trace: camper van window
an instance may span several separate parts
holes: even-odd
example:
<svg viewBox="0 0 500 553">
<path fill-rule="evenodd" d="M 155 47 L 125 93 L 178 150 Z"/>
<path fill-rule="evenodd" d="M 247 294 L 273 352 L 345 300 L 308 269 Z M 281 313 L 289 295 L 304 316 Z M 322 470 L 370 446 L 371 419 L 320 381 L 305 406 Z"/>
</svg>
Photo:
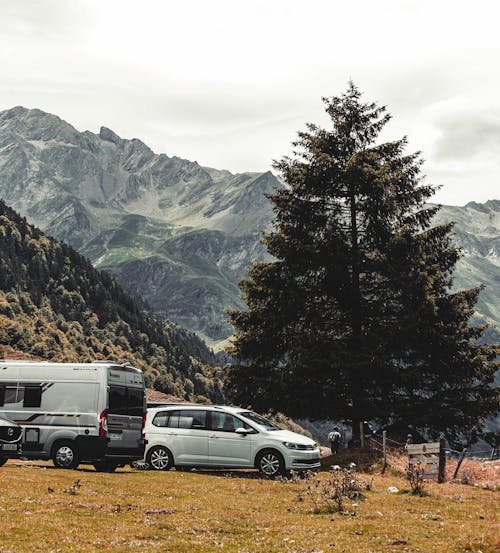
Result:
<svg viewBox="0 0 500 553">
<path fill-rule="evenodd" d="M 127 414 L 127 407 L 126 388 L 117 386 L 110 386 L 109 397 L 109 414 L 119 414 L 123 415 Z"/>
<path fill-rule="evenodd" d="M 24 395 L 23 407 L 40 407 L 41 404 L 42 390 L 41 386 L 25 386 Z"/>
<path fill-rule="evenodd" d="M 0 385 L 0 406 L 4 406 L 5 398 L 5 385 Z"/>
<path fill-rule="evenodd" d="M 21 393 L 18 394 L 18 390 L 17 386 L 7 386 L 5 390 L 5 394 L 4 403 L 7 404 L 14 404 L 21 401 L 23 399 L 24 395 L 24 387 Z"/>
<path fill-rule="evenodd" d="M 143 389 L 135 388 L 127 388 L 127 411 L 130 416 L 135 416 L 142 417 L 144 412 L 144 393 Z"/>
</svg>

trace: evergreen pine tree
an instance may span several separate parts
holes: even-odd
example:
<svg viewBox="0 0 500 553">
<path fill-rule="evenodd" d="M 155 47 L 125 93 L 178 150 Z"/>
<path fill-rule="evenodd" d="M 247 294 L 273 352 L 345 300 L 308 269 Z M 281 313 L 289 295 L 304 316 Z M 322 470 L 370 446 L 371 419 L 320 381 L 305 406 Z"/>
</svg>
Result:
<svg viewBox="0 0 500 553">
<path fill-rule="evenodd" d="M 273 231 L 264 237 L 264 242 L 275 261 L 255 263 L 240 286 L 249 310 L 229 312 L 236 332 L 229 352 L 239 361 L 228 372 L 227 388 L 232 399 L 260 410 L 275 409 L 297 417 L 350 419 L 355 430 L 363 419 L 446 432 L 451 437 L 465 431 L 472 436 L 484 417 L 498 409 L 498 394 L 492 387 L 497 348 L 476 343 L 484 329 L 468 324 L 481 287 L 451 294 L 452 273 L 460 254 L 452 240 L 452 224 L 431 227 L 431 220 L 439 208 L 425 205 L 436 189 L 422 181 L 420 154 L 405 154 L 406 139 L 381 143 L 378 136 L 390 118 L 384 107 L 362 102 L 360 92 L 351 82 L 343 96 L 323 99 L 333 125 L 328 131 L 310 123 L 306 132 L 299 133 L 293 158 L 286 157 L 274 164 L 287 184 L 270 196 L 276 215 Z"/>
</svg>

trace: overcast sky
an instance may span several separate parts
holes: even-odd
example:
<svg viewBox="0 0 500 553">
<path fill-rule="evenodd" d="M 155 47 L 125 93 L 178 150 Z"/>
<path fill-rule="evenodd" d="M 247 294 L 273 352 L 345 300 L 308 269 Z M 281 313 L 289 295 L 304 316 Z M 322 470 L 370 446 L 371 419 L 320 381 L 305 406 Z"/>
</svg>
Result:
<svg viewBox="0 0 500 553">
<path fill-rule="evenodd" d="M 500 197 L 500 48 L 499 29 L 500 4 L 496 0 L 468 2 L 452 1 L 393 1 L 192 0 L 0 0 L 0 110 L 21 105 L 55 113 L 79 129 L 97 132 L 102 124 L 126 138 L 139 137 L 156 151 L 196 160 L 201 164 L 231 171 L 261 171 L 269 169 L 273 160 L 291 152 L 291 141 L 306 122 L 328 124 L 320 97 L 341 94 L 350 78 L 365 92 L 365 98 L 387 105 L 393 116 L 385 137 L 396 138 L 407 134 L 411 150 L 421 150 L 426 161 L 424 168 L 430 182 L 443 186 L 434 199 L 443 203 L 457 205 Z"/>
</svg>

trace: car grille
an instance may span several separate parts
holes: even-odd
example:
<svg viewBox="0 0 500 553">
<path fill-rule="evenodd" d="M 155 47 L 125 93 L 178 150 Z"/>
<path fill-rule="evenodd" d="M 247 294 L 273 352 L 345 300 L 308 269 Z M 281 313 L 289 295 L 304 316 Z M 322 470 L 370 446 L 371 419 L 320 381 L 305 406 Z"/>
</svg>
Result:
<svg viewBox="0 0 500 553">
<path fill-rule="evenodd" d="M 22 435 L 22 429 L 18 427 L 1 426 L 0 429 L 0 441 L 6 443 L 12 443 L 16 442 L 20 440 Z"/>
<path fill-rule="evenodd" d="M 318 456 L 317 458 L 307 459 L 295 459 L 294 458 L 293 463 L 306 464 L 312 465 L 316 464 L 320 462 L 320 458 Z"/>
</svg>

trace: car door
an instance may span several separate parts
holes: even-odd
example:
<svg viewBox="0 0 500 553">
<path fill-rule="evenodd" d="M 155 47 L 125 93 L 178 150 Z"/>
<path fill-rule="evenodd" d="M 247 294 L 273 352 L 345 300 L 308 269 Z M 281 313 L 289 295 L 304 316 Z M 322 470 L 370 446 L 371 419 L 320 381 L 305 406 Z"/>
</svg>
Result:
<svg viewBox="0 0 500 553">
<path fill-rule="evenodd" d="M 206 410 L 200 409 L 182 409 L 178 411 L 177 429 L 173 428 L 172 430 L 177 430 L 176 441 L 175 439 L 177 455 L 174 454 L 174 460 L 176 464 L 185 465 L 205 465 L 209 464 L 208 453 L 208 414 Z M 176 421 L 172 421 L 172 424 Z"/>
<path fill-rule="evenodd" d="M 174 463 L 176 463 L 178 458 L 180 445 L 178 438 L 178 432 L 179 410 L 163 410 L 153 414 L 148 410 L 148 417 L 152 417 L 148 427 L 146 437 L 148 441 L 148 449 L 158 446 L 167 447 L 171 452 L 174 458 Z"/>
<path fill-rule="evenodd" d="M 254 439 L 252 433 L 244 434 L 237 433 L 235 429 L 242 428 L 246 428 L 249 432 L 253 432 L 249 425 L 237 417 L 229 413 L 220 411 L 210 411 L 210 428 L 208 446 L 208 450 L 210 465 L 216 466 L 237 467 L 253 467 L 253 453 L 252 443 Z"/>
</svg>

